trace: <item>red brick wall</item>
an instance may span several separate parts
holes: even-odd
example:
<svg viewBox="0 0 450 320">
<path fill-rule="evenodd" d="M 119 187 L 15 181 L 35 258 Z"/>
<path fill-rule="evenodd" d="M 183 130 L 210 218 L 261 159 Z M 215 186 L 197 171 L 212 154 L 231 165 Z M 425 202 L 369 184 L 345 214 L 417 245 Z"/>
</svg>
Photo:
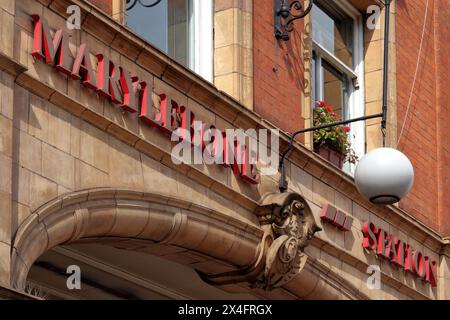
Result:
<svg viewBox="0 0 450 320">
<path fill-rule="evenodd" d="M 273 0 L 259 0 L 254 2 L 254 9 L 253 21 L 254 29 L 253 33 L 254 45 L 254 110 L 270 122 L 279 127 L 284 131 L 293 132 L 304 126 L 304 121 L 301 116 L 302 98 L 301 94 L 304 89 L 304 68 L 301 55 L 301 32 L 303 28 L 303 20 L 295 21 L 295 31 L 291 33 L 291 40 L 287 42 L 277 41 L 274 36 L 273 23 Z"/>
<path fill-rule="evenodd" d="M 405 200 L 401 202 L 400 206 L 418 219 L 445 236 L 450 236 L 450 199 L 449 192 L 450 180 L 449 125 L 450 117 L 447 94 L 449 88 L 448 83 L 448 28 L 449 14 L 447 0 L 429 0 L 428 16 L 419 69 L 404 130 L 398 148 L 409 157 L 415 169 L 415 183 L 412 191 Z M 397 88 L 398 110 L 398 131 L 399 135 L 404 121 L 416 68 L 423 25 L 426 1 L 422 0 L 397 0 L 396 29 L 397 53 Z"/>
<path fill-rule="evenodd" d="M 104 11 L 108 14 L 112 14 L 112 1 L 114 0 L 88 0 L 88 2 L 89 2 L 96 6 L 100 9 Z"/>
</svg>

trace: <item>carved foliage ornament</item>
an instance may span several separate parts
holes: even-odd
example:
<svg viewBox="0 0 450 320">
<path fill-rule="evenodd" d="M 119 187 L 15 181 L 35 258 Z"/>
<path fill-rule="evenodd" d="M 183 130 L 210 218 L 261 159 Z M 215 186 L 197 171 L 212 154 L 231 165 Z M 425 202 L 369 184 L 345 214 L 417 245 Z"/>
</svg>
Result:
<svg viewBox="0 0 450 320">
<path fill-rule="evenodd" d="M 262 202 L 264 203 L 270 200 L 271 204 L 261 206 L 259 212 L 263 213 L 270 209 L 271 213 L 262 217 L 261 224 L 268 226 L 267 232 L 271 233 L 274 240 L 267 250 L 264 272 L 253 282 L 253 286 L 260 287 L 267 290 L 271 290 L 277 287 L 280 287 L 291 280 L 302 270 L 305 265 L 307 258 L 303 251 L 316 232 L 321 230 L 316 223 L 312 213 L 305 200 L 295 193 L 289 194 L 278 194 L 270 195 Z"/>
<path fill-rule="evenodd" d="M 222 285 L 248 281 L 252 287 L 261 288 L 265 290 L 272 290 L 282 286 L 294 278 L 304 268 L 307 258 L 303 251 L 316 232 L 321 230 L 317 225 L 313 215 L 306 201 L 299 195 L 295 193 L 273 193 L 264 197 L 262 203 L 258 208 L 256 213 L 265 232 L 261 245 L 262 249 L 260 256 L 254 265 L 244 269 L 217 275 L 200 274 L 204 281 L 214 285 Z"/>
</svg>

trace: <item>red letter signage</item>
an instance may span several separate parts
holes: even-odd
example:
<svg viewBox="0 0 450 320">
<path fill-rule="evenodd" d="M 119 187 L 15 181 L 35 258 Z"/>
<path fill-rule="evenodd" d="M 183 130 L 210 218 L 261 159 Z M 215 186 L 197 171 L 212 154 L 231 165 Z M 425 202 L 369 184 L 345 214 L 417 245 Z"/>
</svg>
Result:
<svg viewBox="0 0 450 320">
<path fill-rule="evenodd" d="M 424 255 L 419 251 L 412 249 L 410 245 L 404 243 L 396 237 L 377 227 L 372 223 L 367 222 L 362 226 L 363 240 L 363 248 L 369 251 L 376 251 L 377 255 L 390 261 L 395 266 L 400 267 L 406 271 L 411 273 L 424 281 L 429 283 L 433 287 L 437 286 L 436 280 L 437 268 L 437 264 L 435 261 L 431 261 L 429 257 Z"/>
<path fill-rule="evenodd" d="M 111 61 L 108 57 L 102 53 L 92 56 L 85 44 L 81 44 L 76 53 L 72 66 L 69 61 L 70 56 L 68 35 L 63 30 L 57 30 L 52 37 L 47 23 L 45 19 L 36 14 L 32 16 L 34 23 L 34 47 L 31 55 L 37 59 L 45 59 L 46 63 L 53 66 L 62 73 L 68 75 L 74 80 L 80 80 L 83 85 L 100 95 L 107 98 L 113 103 L 119 105 L 124 112 L 133 113 L 138 113 L 138 119 L 157 128 L 167 134 L 172 134 L 177 128 L 186 129 L 180 138 L 185 141 L 189 132 L 192 145 L 195 141 L 202 151 L 205 149 L 205 132 L 210 128 L 215 128 L 199 121 L 200 125 L 198 130 L 194 130 L 195 115 L 186 107 L 178 104 L 167 95 L 163 93 L 158 94 L 159 102 L 155 107 L 153 99 L 155 93 L 147 81 L 141 81 L 127 70 Z M 219 150 L 214 136 L 209 139 L 213 148 L 210 155 L 214 156 L 223 152 L 226 166 L 231 166 L 234 172 L 244 180 L 252 184 L 259 184 L 259 175 L 256 171 L 256 153 L 248 147 L 245 142 L 238 141 L 234 136 L 227 142 L 224 138 L 224 150 Z M 92 58 L 96 58 L 98 72 L 95 74 Z M 222 132 L 218 130 L 220 136 Z"/>
<path fill-rule="evenodd" d="M 53 39 L 52 39 L 49 28 L 45 19 L 43 19 L 38 15 L 32 15 L 34 22 L 34 49 L 31 55 L 37 59 L 41 59 L 45 58 L 47 64 L 55 66 L 57 70 L 67 75 L 71 75 L 71 69 L 69 63 L 69 45 L 67 33 L 61 30 L 56 31 Z"/>
</svg>

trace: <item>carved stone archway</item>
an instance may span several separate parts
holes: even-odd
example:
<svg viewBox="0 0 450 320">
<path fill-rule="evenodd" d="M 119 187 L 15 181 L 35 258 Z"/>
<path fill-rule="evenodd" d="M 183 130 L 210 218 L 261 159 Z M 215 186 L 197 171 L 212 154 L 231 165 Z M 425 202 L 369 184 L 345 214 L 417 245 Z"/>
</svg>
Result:
<svg viewBox="0 0 450 320">
<path fill-rule="evenodd" d="M 12 286 L 20 291 L 24 289 L 28 272 L 38 257 L 55 246 L 77 242 L 101 241 L 115 245 L 129 240 L 152 244 L 174 245 L 197 252 L 240 268 L 254 264 L 261 254 L 264 231 L 257 226 L 251 225 L 219 212 L 182 200 L 161 195 L 127 190 L 107 189 L 95 189 L 73 193 L 56 199 L 41 207 L 24 221 L 16 233 L 12 255 Z"/>
<path fill-rule="evenodd" d="M 305 267 L 307 257 L 303 251 L 315 233 L 320 230 L 307 203 L 300 195 L 293 193 L 277 194 L 266 194 L 254 214 L 259 217 L 260 225 L 250 224 L 214 210 L 183 200 L 158 194 L 127 190 L 103 188 L 76 192 L 62 196 L 42 206 L 26 219 L 16 232 L 12 254 L 11 281 L 13 287 L 19 290 L 24 289 L 28 272 L 35 261 L 45 252 L 56 246 L 80 242 L 90 242 L 106 244 L 121 248 L 133 247 L 137 242 L 141 248 L 146 245 L 171 245 L 194 251 L 231 266 L 234 271 L 215 274 L 208 274 L 197 270 L 204 281 L 213 285 L 220 286 L 230 284 L 249 283 L 250 287 L 271 290 L 294 283 L 299 293 L 303 292 L 302 288 L 314 282 L 315 289 L 320 282 L 327 288 L 331 287 L 309 272 L 307 277 L 296 277 Z"/>
</svg>

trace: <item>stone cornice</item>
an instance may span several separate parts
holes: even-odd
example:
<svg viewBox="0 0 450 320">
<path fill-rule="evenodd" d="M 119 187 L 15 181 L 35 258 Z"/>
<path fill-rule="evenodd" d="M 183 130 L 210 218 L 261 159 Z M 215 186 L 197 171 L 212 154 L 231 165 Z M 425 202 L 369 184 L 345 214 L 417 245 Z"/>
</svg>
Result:
<svg viewBox="0 0 450 320">
<path fill-rule="evenodd" d="M 179 64 L 135 34 L 128 28 L 120 24 L 87 2 L 79 0 L 38 0 L 51 10 L 64 17 L 67 6 L 73 4 L 80 6 L 83 17 L 82 28 L 104 43 L 130 58 L 138 65 L 182 92 L 241 129 L 255 128 L 273 129 L 273 125 L 263 119 L 256 113 L 246 108 L 230 96 L 218 90 L 211 84 Z M 446 246 L 441 235 L 414 218 L 406 212 L 394 206 L 376 206 L 368 202 L 357 192 L 353 179 L 327 162 L 299 143 L 295 143 L 289 161 L 334 188 L 340 190 L 360 205 L 436 251 L 441 251 Z M 152 157 L 158 155 L 160 161 L 170 166 L 170 156 L 164 150 L 141 139 L 134 134 L 80 104 L 64 94 L 59 92 L 29 75 L 25 67 L 5 56 L 0 56 L 0 69 L 17 76 L 16 82 L 44 98 L 108 132 L 145 153 L 152 153 Z M 184 171 L 187 175 L 229 198 L 237 201 L 250 210 L 256 208 L 258 202 L 209 177 L 202 172 L 189 166 L 183 165 L 173 169 Z M 287 145 L 290 136 L 281 132 L 280 148 L 284 149 Z M 275 182 L 269 187 L 274 191 L 278 189 Z"/>
</svg>

